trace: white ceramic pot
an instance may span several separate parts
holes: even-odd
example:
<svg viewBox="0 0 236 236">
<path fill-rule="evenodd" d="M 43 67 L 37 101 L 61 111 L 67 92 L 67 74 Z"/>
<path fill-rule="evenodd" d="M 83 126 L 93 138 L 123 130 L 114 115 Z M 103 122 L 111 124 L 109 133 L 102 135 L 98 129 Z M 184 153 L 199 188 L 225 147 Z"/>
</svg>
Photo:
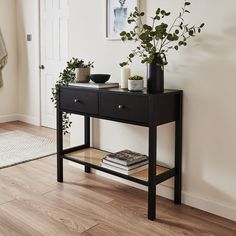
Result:
<svg viewBox="0 0 236 236">
<path fill-rule="evenodd" d="M 131 91 L 142 91 L 144 87 L 144 80 L 128 80 L 128 90 Z"/>
<path fill-rule="evenodd" d="M 90 78 L 89 79 L 90 73 L 90 67 L 86 68 L 78 68 L 75 70 L 76 76 L 76 82 L 81 83 L 85 83 L 89 82 Z"/>
</svg>

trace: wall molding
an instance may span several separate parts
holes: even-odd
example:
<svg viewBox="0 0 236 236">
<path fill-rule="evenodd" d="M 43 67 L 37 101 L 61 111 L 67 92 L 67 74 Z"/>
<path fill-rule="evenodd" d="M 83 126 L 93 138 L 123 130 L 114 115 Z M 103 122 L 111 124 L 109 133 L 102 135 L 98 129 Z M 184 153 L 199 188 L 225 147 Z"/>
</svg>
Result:
<svg viewBox="0 0 236 236">
<path fill-rule="evenodd" d="M 4 115 L 0 115 L 0 123 L 3 123 L 16 121 L 20 121 L 30 124 L 38 126 L 40 125 L 40 121 L 36 117 L 28 116 L 27 115 L 12 113 L 14 114 Z"/>
<path fill-rule="evenodd" d="M 18 120 L 18 114 L 13 113 L 13 114 L 4 115 L 0 115 L 0 123 L 3 123 L 10 122 Z"/>
<path fill-rule="evenodd" d="M 214 200 L 205 199 L 192 193 L 187 193 L 189 192 L 182 191 L 182 203 L 189 206 L 208 212 L 217 215 L 231 220 L 236 221 L 236 208 L 228 205 L 213 201 Z M 96 170 L 92 169 L 92 173 L 94 173 L 109 179 L 111 179 L 142 190 L 147 191 L 147 187 L 134 183 L 118 177 L 110 175 L 106 173 Z M 174 192 L 174 191 L 173 187 L 164 184 L 157 185 L 157 195 L 173 200 Z M 82 170 L 84 170 L 84 166 L 79 164 L 75 163 L 69 161 L 69 164 L 73 166 Z"/>
<path fill-rule="evenodd" d="M 26 123 L 38 126 L 40 126 L 40 120 L 37 118 L 32 116 L 28 116 L 23 114 L 18 114 L 18 120 Z"/>
<path fill-rule="evenodd" d="M 236 207 L 230 206 L 229 205 L 220 203 L 213 200 L 203 198 L 203 197 L 192 194 L 194 193 L 183 192 L 183 203 L 190 206 L 207 212 L 226 218 L 231 220 L 236 221 Z"/>
</svg>

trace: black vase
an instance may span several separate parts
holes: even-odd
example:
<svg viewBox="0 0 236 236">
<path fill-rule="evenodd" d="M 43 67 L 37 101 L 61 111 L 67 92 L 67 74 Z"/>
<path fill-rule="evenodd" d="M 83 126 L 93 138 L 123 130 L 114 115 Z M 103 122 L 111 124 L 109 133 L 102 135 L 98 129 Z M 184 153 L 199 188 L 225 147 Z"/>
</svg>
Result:
<svg viewBox="0 0 236 236">
<path fill-rule="evenodd" d="M 164 70 L 163 66 L 161 66 L 163 63 L 161 57 L 156 54 L 153 61 L 147 65 L 147 89 L 149 93 L 160 93 L 164 91 Z"/>
</svg>

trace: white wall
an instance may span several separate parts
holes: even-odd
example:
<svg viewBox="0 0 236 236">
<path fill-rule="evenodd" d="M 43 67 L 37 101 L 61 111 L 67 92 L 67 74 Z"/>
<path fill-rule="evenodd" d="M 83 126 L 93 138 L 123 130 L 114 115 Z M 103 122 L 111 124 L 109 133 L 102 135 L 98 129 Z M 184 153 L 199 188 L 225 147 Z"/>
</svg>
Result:
<svg viewBox="0 0 236 236">
<path fill-rule="evenodd" d="M 16 22 L 16 5 L 15 0 L 0 0 L 0 27 L 2 31 L 5 41 L 9 56 L 8 63 L 6 67 L 4 68 L 3 73 L 4 86 L 0 90 L 0 122 L 3 122 L 17 119 L 18 105 L 18 84 L 17 49 L 17 45 Z"/>
<path fill-rule="evenodd" d="M 38 125 L 40 124 L 40 100 L 39 65 L 39 4 L 39 0 L 17 0 L 17 24 L 18 42 L 19 74 L 19 119 L 26 122 Z M 26 41 L 26 35 L 31 33 L 32 37 L 32 41 Z"/>
<path fill-rule="evenodd" d="M 184 116 L 183 139 L 183 200 L 187 204 L 236 220 L 236 191 L 235 184 L 236 174 L 235 170 L 236 162 L 235 154 L 236 136 L 236 111 L 234 107 L 236 82 L 235 78 L 236 70 L 236 49 L 234 45 L 236 38 L 236 29 L 235 18 L 236 4 L 234 0 L 229 0 L 225 2 L 210 0 L 192 1 L 190 23 L 207 23 L 204 32 L 191 43 L 192 47 L 189 47 L 169 56 L 169 65 L 166 69 L 165 76 L 165 88 L 179 88 L 184 90 Z M 101 0 L 94 1 L 70 0 L 70 10 L 71 14 L 70 25 L 70 55 L 95 61 L 94 73 L 112 73 L 112 81 L 119 81 L 119 64 L 132 48 L 132 44 L 124 44 L 119 41 L 106 41 L 105 36 L 105 1 Z M 95 146 L 112 151 L 116 151 L 126 147 L 140 152 L 147 153 L 147 129 L 106 121 L 95 121 L 93 123 L 95 133 L 93 140 Z M 170 124 L 159 128 L 158 151 L 161 160 L 173 164 L 173 146 L 174 125 Z M 141 0 L 141 8 L 146 11 L 148 17 L 152 15 L 156 8 L 160 6 L 177 13 L 184 1 L 158 0 Z M 83 129 L 80 123 L 73 116 L 74 126 L 72 133 L 72 144 L 76 143 L 82 139 L 81 133 Z M 145 66 L 135 62 L 132 66 L 135 73 L 145 74 L 146 70 Z M 161 186 L 157 191 L 162 195 L 169 197 L 172 192 L 169 187 Z M 172 186 L 171 182 L 164 185 Z"/>
<path fill-rule="evenodd" d="M 40 124 L 40 94 L 39 90 L 40 86 L 39 81 L 39 68 L 38 70 L 39 62 L 39 0 L 0 0 L 0 26 L 4 35 L 9 55 L 8 65 L 3 69 L 4 85 L 0 90 L 0 122 L 4 122 L 16 120 L 19 120 L 38 125 Z M 32 41 L 27 43 L 26 36 L 27 34 L 32 34 Z"/>
</svg>

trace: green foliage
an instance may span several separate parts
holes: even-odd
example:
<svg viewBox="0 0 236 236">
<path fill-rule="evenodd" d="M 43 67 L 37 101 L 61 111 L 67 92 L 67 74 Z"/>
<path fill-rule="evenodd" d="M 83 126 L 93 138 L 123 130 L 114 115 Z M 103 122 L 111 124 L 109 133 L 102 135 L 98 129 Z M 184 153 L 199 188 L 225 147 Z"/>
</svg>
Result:
<svg viewBox="0 0 236 236">
<path fill-rule="evenodd" d="M 143 77 L 141 76 L 136 75 L 134 76 L 129 77 L 129 80 L 143 80 Z"/>
<path fill-rule="evenodd" d="M 151 63 L 154 58 L 155 53 L 162 58 L 163 66 L 168 64 L 166 55 L 168 51 L 173 49 L 177 51 L 183 46 L 187 46 L 187 42 L 190 38 L 195 37 L 197 33 L 201 33 L 201 31 L 205 24 L 203 23 L 199 26 L 190 26 L 184 22 L 184 18 L 185 14 L 189 14 L 191 12 L 186 8 L 191 4 L 189 1 L 185 0 L 182 10 L 179 14 L 174 20 L 172 24 L 168 24 L 163 22 L 165 18 L 171 15 L 171 12 L 168 12 L 159 8 L 156 10 L 156 14 L 152 18 L 152 24 L 148 25 L 143 23 L 144 12 L 139 11 L 137 7 L 135 9 L 130 15 L 127 20 L 129 24 L 134 24 L 134 28 L 130 31 L 126 32 L 126 31 L 121 32 L 120 34 L 122 41 L 134 41 L 137 45 L 135 49 L 128 55 L 127 60 L 119 64 L 122 67 L 132 63 L 134 57 L 137 56 L 141 58 L 141 63 Z"/>
<path fill-rule="evenodd" d="M 70 69 L 83 68 L 87 68 L 92 67 L 93 69 L 93 62 L 91 62 L 89 61 L 86 65 L 84 61 L 77 58 L 73 58 L 68 62 L 67 63 L 67 68 Z"/>
<path fill-rule="evenodd" d="M 56 109 L 57 105 L 57 101 L 58 89 L 60 86 L 67 86 L 72 82 L 75 80 L 75 69 L 80 68 L 85 68 L 92 67 L 93 69 L 93 62 L 89 62 L 86 64 L 85 65 L 84 61 L 77 58 L 72 58 L 71 60 L 67 62 L 67 67 L 60 73 L 59 78 L 56 82 L 55 86 L 56 87 L 52 88 L 52 95 L 51 100 L 55 107 Z M 63 121 L 62 123 L 64 135 L 68 133 L 68 130 L 71 126 L 71 121 L 69 120 L 69 116 L 70 114 L 64 112 L 63 115 Z"/>
</svg>

